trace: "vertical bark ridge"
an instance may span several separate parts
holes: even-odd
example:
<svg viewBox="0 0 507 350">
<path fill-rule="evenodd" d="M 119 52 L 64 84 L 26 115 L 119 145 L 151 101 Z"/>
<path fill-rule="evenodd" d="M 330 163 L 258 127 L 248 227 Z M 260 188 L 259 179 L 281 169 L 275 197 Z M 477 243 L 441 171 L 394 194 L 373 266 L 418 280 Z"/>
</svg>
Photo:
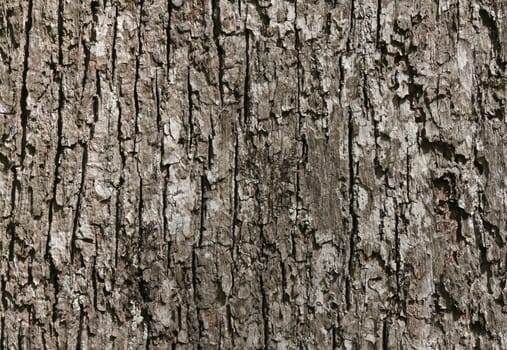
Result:
<svg viewBox="0 0 507 350">
<path fill-rule="evenodd" d="M 22 133 L 21 140 L 21 166 L 23 167 L 24 162 L 26 155 L 27 131 L 28 120 L 30 116 L 30 112 L 28 109 L 27 103 L 28 95 L 27 79 L 29 67 L 30 43 L 30 34 L 32 27 L 33 0 L 28 0 L 28 6 L 27 15 L 25 23 L 25 34 L 24 57 L 23 61 L 22 82 L 22 87 L 20 100 L 21 118 Z"/>
</svg>

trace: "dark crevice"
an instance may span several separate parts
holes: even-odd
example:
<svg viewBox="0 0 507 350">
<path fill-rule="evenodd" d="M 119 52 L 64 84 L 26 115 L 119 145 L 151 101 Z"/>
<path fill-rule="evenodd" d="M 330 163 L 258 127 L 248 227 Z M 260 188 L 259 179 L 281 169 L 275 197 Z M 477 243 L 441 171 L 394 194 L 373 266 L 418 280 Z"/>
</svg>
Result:
<svg viewBox="0 0 507 350">
<path fill-rule="evenodd" d="M 281 281 L 281 286 L 282 298 L 281 302 L 285 304 L 290 302 L 290 295 L 286 292 L 287 288 L 287 278 L 286 274 L 285 265 L 280 256 L 280 261 Z"/>
<path fill-rule="evenodd" d="M 53 324 L 55 324 L 58 318 L 57 306 L 58 302 L 59 286 L 59 279 L 58 272 L 54 264 L 53 259 L 51 259 L 49 265 L 50 271 L 50 281 L 54 289 L 54 299 L 55 299 L 52 306 L 52 320 Z"/>
<path fill-rule="evenodd" d="M 187 87 L 188 109 L 188 147 L 187 154 L 188 152 L 188 157 L 191 158 L 192 151 L 194 142 L 194 132 L 193 109 L 193 105 L 192 94 L 193 94 L 190 76 L 190 67 L 188 67 L 187 76 Z"/>
<path fill-rule="evenodd" d="M 374 157 L 375 173 L 377 179 L 380 179 L 385 176 L 387 171 L 385 170 L 380 161 L 380 154 L 381 148 L 379 143 L 382 138 L 382 136 L 379 130 L 379 121 L 374 118 L 373 122 L 374 130 L 375 153 Z"/>
<path fill-rule="evenodd" d="M 488 28 L 488 32 L 494 53 L 499 62 L 501 62 L 501 56 L 502 46 L 500 38 L 499 31 L 496 21 L 490 16 L 486 10 L 480 8 L 479 12 L 483 25 Z"/>
<path fill-rule="evenodd" d="M 200 216 L 199 238 L 198 246 L 201 247 L 203 242 L 203 238 L 204 232 L 206 229 L 205 224 L 207 207 L 206 206 L 206 193 L 208 186 L 207 179 L 205 175 L 201 175 L 201 195 Z"/>
<path fill-rule="evenodd" d="M 161 118 L 160 97 L 159 87 L 158 82 L 158 69 L 155 73 L 155 93 L 154 98 L 155 96 L 156 112 L 156 119 L 157 129 L 160 135 L 160 154 L 162 155 L 164 154 L 163 139 L 164 138 L 162 121 Z M 160 168 L 163 169 L 163 157 L 161 157 Z"/>
<path fill-rule="evenodd" d="M 192 250 L 192 259 L 191 263 L 192 275 L 192 282 L 193 296 L 194 302 L 197 308 L 198 308 L 198 297 L 197 280 L 198 282 L 197 275 L 197 259 L 196 250 L 194 247 Z"/>
<path fill-rule="evenodd" d="M 11 236 L 11 238 L 9 242 L 8 257 L 8 261 L 10 262 L 14 261 L 15 249 L 15 243 L 17 238 L 16 233 L 16 226 L 17 225 L 12 222 L 7 225 L 7 230 L 6 228 L 7 233 Z M 7 276 L 10 277 L 10 266 L 8 266 L 7 272 Z"/>
<path fill-rule="evenodd" d="M 12 18 L 14 17 L 15 13 L 13 9 L 8 7 L 7 6 L 7 11 L 5 11 L 7 25 L 7 29 L 9 33 L 10 44 L 11 43 L 16 50 L 20 47 L 20 43 L 17 40 L 17 38 L 15 34 L 16 33 L 16 29 L 14 28 Z M 3 35 L 7 35 L 5 33 L 5 26 L 3 26 L 1 30 Z M 9 59 L 9 74 L 11 71 L 11 66 L 10 68 L 11 59 Z"/>
<path fill-rule="evenodd" d="M 419 142 L 421 150 L 425 153 L 431 152 L 442 155 L 446 160 L 453 161 L 455 160 L 455 147 L 450 143 L 440 140 L 430 140 L 427 138 L 425 128 L 420 133 L 420 138 Z"/>
<path fill-rule="evenodd" d="M 61 69 L 63 66 L 63 40 L 64 28 L 63 24 L 64 4 L 64 0 L 59 0 L 58 3 L 58 18 L 57 22 L 58 30 L 58 63 Z"/>
<path fill-rule="evenodd" d="M 1 321 L 0 338 L 0 350 L 4 350 L 5 349 L 4 345 L 5 331 L 5 316 L 2 316 Z M 5 308 L 5 305 L 4 306 Z"/>
<path fill-rule="evenodd" d="M 138 215 L 138 249 L 142 249 L 146 239 L 146 233 L 149 233 L 143 222 L 144 201 L 143 190 L 143 179 L 140 175 L 139 178 L 139 192 L 138 211 L 137 215 Z"/>
<path fill-rule="evenodd" d="M 168 17 L 166 29 L 166 75 L 167 81 L 169 78 L 170 59 L 171 51 L 172 38 L 171 35 L 171 23 L 172 13 L 173 9 L 172 0 L 167 0 L 167 15 Z"/>
<path fill-rule="evenodd" d="M 149 350 L 150 349 L 151 337 L 151 322 L 147 322 L 146 329 L 147 338 L 145 346 L 145 350 Z"/>
<path fill-rule="evenodd" d="M 397 212 L 395 215 L 395 233 L 394 231 L 395 237 L 394 236 L 395 242 L 395 264 L 396 272 L 395 270 L 396 286 L 396 292 L 397 300 L 399 301 L 401 300 L 400 293 L 400 287 L 401 259 L 400 244 L 399 229 L 400 231 L 399 224 L 399 216 Z"/>
<path fill-rule="evenodd" d="M 223 333 L 223 323 L 224 322 L 220 321 L 219 326 L 218 343 L 218 350 L 222 350 L 222 344 L 224 336 Z"/>
<path fill-rule="evenodd" d="M 236 228 L 239 222 L 238 215 L 239 217 L 239 186 L 238 182 L 239 170 L 239 152 L 240 154 L 239 145 L 239 140 L 238 131 L 236 131 L 235 136 L 234 154 L 233 183 L 233 199 L 232 214 L 231 237 L 232 241 L 231 254 L 231 258 L 233 262 L 233 267 L 235 270 L 235 261 L 234 254 L 236 247 L 236 242 L 237 238 L 236 233 Z M 234 273 L 232 273 L 233 283 L 234 286 Z"/>
<path fill-rule="evenodd" d="M 88 72 L 91 58 L 91 54 L 90 49 L 87 45 L 85 40 L 84 37 L 81 39 L 82 47 L 83 45 L 84 61 L 83 76 L 81 82 L 81 99 L 82 99 L 87 81 L 88 77 Z"/>
<path fill-rule="evenodd" d="M 201 340 L 203 336 L 203 321 L 200 316 L 200 309 L 199 304 L 200 304 L 198 287 L 199 279 L 197 275 L 197 254 L 196 249 L 194 246 L 192 249 L 192 260 L 191 264 L 192 274 L 192 279 L 193 299 L 193 303 L 196 309 L 196 315 L 198 322 L 198 337 L 197 348 L 201 350 Z"/>
<path fill-rule="evenodd" d="M 111 66 L 112 76 L 112 80 L 113 82 L 115 78 L 116 66 L 117 53 L 116 50 L 117 33 L 118 19 L 118 14 L 119 14 L 118 10 L 118 6 L 115 6 L 115 16 L 113 32 L 112 46 L 111 57 Z M 171 0 L 168 1 L 171 2 Z"/>
<path fill-rule="evenodd" d="M 143 21 L 142 19 L 144 0 L 140 0 L 139 20 L 137 37 L 138 45 L 138 50 L 136 56 L 135 68 L 135 72 L 134 91 L 133 90 L 134 97 L 135 119 L 135 128 L 134 143 L 134 147 L 137 147 L 137 139 L 140 130 L 139 125 L 140 109 L 138 88 L 140 75 L 140 60 L 143 51 L 142 40 Z"/>
<path fill-rule="evenodd" d="M 377 4 L 376 21 L 376 44 L 377 50 L 379 47 L 380 38 L 381 28 L 381 22 L 382 4 L 382 0 L 377 0 Z"/>
<path fill-rule="evenodd" d="M 355 9 L 355 0 L 351 0 L 350 7 L 350 25 L 346 43 L 346 47 L 348 52 L 352 51 L 351 50 L 351 44 L 352 38 L 351 40 L 352 33 L 355 27 L 355 19 L 354 15 Z"/>
<path fill-rule="evenodd" d="M 83 348 L 82 344 L 83 340 L 82 336 L 84 331 L 84 318 L 85 314 L 83 305 L 80 302 L 79 307 L 79 328 L 76 341 L 76 350 L 82 350 Z"/>
<path fill-rule="evenodd" d="M 208 170 L 211 170 L 213 163 L 213 156 L 214 152 L 213 151 L 213 139 L 214 135 L 209 135 L 208 138 L 208 151 L 207 166 Z"/>
<path fill-rule="evenodd" d="M 389 348 L 389 342 L 388 344 L 389 336 L 389 331 L 387 319 L 385 320 L 384 320 L 382 328 L 382 350 L 388 350 Z"/>
<path fill-rule="evenodd" d="M 137 232 L 138 236 L 137 247 L 137 252 L 140 262 L 137 268 L 138 289 L 143 301 L 141 312 L 145 321 L 150 318 L 147 307 L 148 306 L 149 296 L 143 276 L 143 259 L 142 255 L 144 250 L 145 238 L 145 234 L 147 230 L 143 222 L 144 203 L 143 182 L 143 178 L 141 174 L 141 160 L 137 152 L 141 145 L 138 146 L 140 133 L 140 109 L 139 86 L 141 59 L 143 52 L 143 42 L 142 38 L 143 28 L 143 18 L 144 0 L 140 0 L 139 7 L 139 21 L 137 31 L 137 50 L 135 68 L 135 78 L 133 95 L 134 99 L 135 119 L 134 147 L 136 170 L 139 181 L 139 186 L 137 210 L 138 229 Z"/>
<path fill-rule="evenodd" d="M 44 330 L 43 329 L 42 334 L 41 339 L 42 337 L 42 342 L 43 350 L 48 350 L 47 343 L 46 344 L 46 339 Z"/>
<path fill-rule="evenodd" d="M 122 188 L 125 182 L 125 178 L 123 174 L 126 164 L 126 157 L 123 148 L 123 141 L 121 128 L 122 124 L 122 115 L 121 104 L 117 102 L 118 113 L 117 133 L 117 137 L 119 152 L 121 160 L 120 177 L 118 187 L 116 193 L 115 228 L 115 270 L 118 266 L 118 258 L 119 240 L 123 229 L 122 220 L 123 213 L 122 212 Z"/>
<path fill-rule="evenodd" d="M 246 22 L 245 25 L 245 54 L 246 58 L 245 67 L 244 93 L 244 107 L 243 105 L 244 113 L 244 124 L 247 125 L 250 120 L 250 96 L 249 94 L 251 81 L 250 72 L 250 58 L 249 52 L 250 48 L 249 46 L 250 36 L 249 31 L 246 27 Z"/>
<path fill-rule="evenodd" d="M 11 188 L 10 205 L 10 216 L 13 220 L 15 215 L 16 197 L 17 191 L 20 190 L 20 184 L 18 179 L 17 178 L 17 171 L 15 167 L 13 169 L 13 179 Z"/>
<path fill-rule="evenodd" d="M 18 327 L 17 342 L 17 349 L 24 349 L 23 342 L 23 337 L 24 339 L 23 332 L 23 328 L 20 320 L 19 329 Z"/>
<path fill-rule="evenodd" d="M 230 304 L 227 304 L 226 308 L 226 312 L 227 324 L 231 341 L 232 346 L 234 349 L 235 345 L 235 339 L 233 325 L 233 319 L 232 315 L 231 308 Z"/>
<path fill-rule="evenodd" d="M 345 77 L 345 71 L 343 59 L 343 55 L 340 55 L 339 60 L 338 58 L 339 64 L 339 96 L 338 96 L 340 107 L 344 107 L 342 105 L 342 95 L 344 87 Z"/>
<path fill-rule="evenodd" d="M 352 222 L 349 243 L 349 252 L 348 271 L 347 284 L 349 280 L 354 278 L 355 268 L 356 241 L 358 234 L 358 216 L 356 212 L 355 179 L 355 165 L 356 167 L 354 156 L 354 134 L 353 115 L 351 110 L 349 110 L 348 127 L 348 148 L 349 186 L 348 190 L 349 198 L 349 211 Z M 350 293 L 350 284 L 347 289 Z"/>
<path fill-rule="evenodd" d="M 267 299 L 266 292 L 262 275 L 262 271 L 259 277 L 259 278 L 261 294 L 262 298 L 261 303 L 261 310 L 263 321 L 264 344 L 264 348 L 265 350 L 269 349 L 270 342 L 269 319 L 269 304 Z"/>
<path fill-rule="evenodd" d="M 406 191 L 407 201 L 410 202 L 410 189 L 411 183 L 410 179 L 411 173 L 410 158 L 409 153 L 409 149 L 407 148 L 406 162 L 405 166 L 406 174 Z"/>
<path fill-rule="evenodd" d="M 441 309 L 438 300 L 439 297 L 445 304 L 446 312 L 450 312 L 452 315 L 454 321 L 457 321 L 461 316 L 465 314 L 465 310 L 462 310 L 459 305 L 458 301 L 451 295 L 442 281 L 437 282 L 434 286 L 436 292 L 435 295 L 437 299 L 437 312 L 442 314 L 443 309 Z"/>
<path fill-rule="evenodd" d="M 297 116 L 296 135 L 296 140 L 300 141 L 302 138 L 302 121 L 303 119 L 301 111 L 302 77 L 302 71 L 303 67 L 301 59 L 301 52 L 302 44 L 300 36 L 300 31 L 297 27 L 298 13 L 298 2 L 295 0 L 294 5 L 295 16 L 293 26 L 295 35 L 294 48 L 296 52 L 296 74 L 297 84 L 296 99 L 297 107 L 296 105 Z M 295 177 L 295 192 L 296 212 L 294 225 L 292 226 L 290 235 L 291 239 L 291 252 L 293 257 L 296 258 L 297 251 L 296 234 L 298 227 L 300 208 L 300 180 L 301 162 L 298 162 Z M 304 155 L 304 142 L 303 144 L 303 157 Z"/>
<path fill-rule="evenodd" d="M 1 295 L 2 301 L 2 305 L 4 310 L 7 310 L 8 308 L 8 300 L 6 288 L 7 281 L 8 277 L 4 275 L 1 276 L 1 289 L 2 297 Z M 4 326 L 4 323 L 2 323 L 2 326 Z"/>
<path fill-rule="evenodd" d="M 345 280 L 345 299 L 347 310 L 351 310 L 350 309 L 352 305 L 352 297 L 351 292 L 352 294 L 351 287 L 351 277 L 349 276 L 347 276 Z"/>
<path fill-rule="evenodd" d="M 301 134 L 302 123 L 301 104 L 301 93 L 302 85 L 301 87 L 302 73 L 302 68 L 301 53 L 302 43 L 300 37 L 299 31 L 297 27 L 298 13 L 297 4 L 296 0 L 294 4 L 295 12 L 294 26 L 295 38 L 295 42 L 294 42 L 296 54 L 297 68 L 296 74 L 297 80 L 297 114 L 298 118 L 297 133 L 297 137 L 299 138 Z"/>
<path fill-rule="evenodd" d="M 95 310 L 97 310 L 98 303 L 98 299 L 97 278 L 97 258 L 99 253 L 98 244 L 98 239 L 96 234 L 95 237 L 95 250 L 93 258 L 92 273 L 92 279 L 91 284 L 92 282 L 93 298 L 93 305 Z"/>
<path fill-rule="evenodd" d="M 220 96 L 221 106 L 223 106 L 224 102 L 224 85 L 223 81 L 224 69 L 224 63 L 225 51 L 220 43 L 219 39 L 222 32 L 221 21 L 220 4 L 220 0 L 211 0 L 212 4 L 213 33 L 213 38 L 217 51 L 219 64 L 218 71 L 218 80 Z"/>
</svg>

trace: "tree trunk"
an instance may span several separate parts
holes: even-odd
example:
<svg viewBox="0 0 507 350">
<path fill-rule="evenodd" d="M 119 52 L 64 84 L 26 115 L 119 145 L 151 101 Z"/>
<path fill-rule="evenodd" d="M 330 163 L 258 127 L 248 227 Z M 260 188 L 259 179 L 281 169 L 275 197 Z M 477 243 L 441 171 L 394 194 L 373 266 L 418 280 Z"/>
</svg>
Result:
<svg viewBox="0 0 507 350">
<path fill-rule="evenodd" d="M 0 349 L 507 349 L 507 237 L 506 2 L 501 0 L 314 0 L 171 0 L 8 0 L 0 3 L 0 261 L 1 291 Z"/>
</svg>

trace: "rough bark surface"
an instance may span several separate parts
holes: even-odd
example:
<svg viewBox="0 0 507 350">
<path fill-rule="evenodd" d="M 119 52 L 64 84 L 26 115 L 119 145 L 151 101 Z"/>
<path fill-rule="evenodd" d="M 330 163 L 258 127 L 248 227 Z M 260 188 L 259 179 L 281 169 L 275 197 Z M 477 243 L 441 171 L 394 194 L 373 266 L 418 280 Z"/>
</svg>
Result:
<svg viewBox="0 0 507 350">
<path fill-rule="evenodd" d="M 10 0 L 0 2 L 0 349 L 507 349 L 507 176 L 506 61 L 507 3 L 502 0 L 292 0 L 92 0 Z"/>
</svg>

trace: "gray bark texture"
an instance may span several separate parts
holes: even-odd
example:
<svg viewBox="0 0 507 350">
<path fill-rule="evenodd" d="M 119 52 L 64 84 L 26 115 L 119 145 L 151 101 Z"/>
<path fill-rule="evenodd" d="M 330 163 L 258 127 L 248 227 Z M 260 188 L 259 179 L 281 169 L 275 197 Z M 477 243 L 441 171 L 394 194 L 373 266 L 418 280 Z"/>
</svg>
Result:
<svg viewBox="0 0 507 350">
<path fill-rule="evenodd" d="M 507 164 L 506 65 L 507 1 L 499 0 L 68 0 L 2 0 L 0 10 L 0 349 L 507 349 Z"/>
</svg>

